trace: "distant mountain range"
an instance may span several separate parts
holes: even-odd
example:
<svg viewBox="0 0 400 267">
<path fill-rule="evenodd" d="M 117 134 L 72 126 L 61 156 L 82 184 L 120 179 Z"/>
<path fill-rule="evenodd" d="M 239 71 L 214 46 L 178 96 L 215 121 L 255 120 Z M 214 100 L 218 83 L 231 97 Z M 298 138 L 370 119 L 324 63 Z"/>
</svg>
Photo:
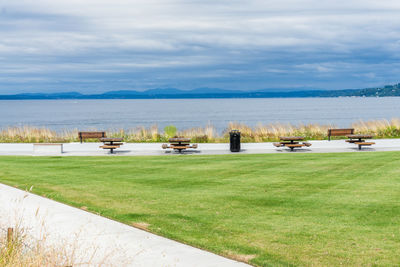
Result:
<svg viewBox="0 0 400 267">
<path fill-rule="evenodd" d="M 387 85 L 383 87 L 360 89 L 332 90 L 310 90 L 288 91 L 272 91 L 272 89 L 247 92 L 248 91 L 226 90 L 215 88 L 200 88 L 188 91 L 171 88 L 165 88 L 153 89 L 141 92 L 141 91 L 126 90 L 118 91 L 111 91 L 99 94 L 82 94 L 78 92 L 48 93 L 26 93 L 10 95 L 0 95 L 0 100 L 25 100 L 64 99 L 167 99 L 214 98 L 283 98 L 306 97 L 375 97 L 400 96 L 400 83 L 393 85 Z"/>
</svg>

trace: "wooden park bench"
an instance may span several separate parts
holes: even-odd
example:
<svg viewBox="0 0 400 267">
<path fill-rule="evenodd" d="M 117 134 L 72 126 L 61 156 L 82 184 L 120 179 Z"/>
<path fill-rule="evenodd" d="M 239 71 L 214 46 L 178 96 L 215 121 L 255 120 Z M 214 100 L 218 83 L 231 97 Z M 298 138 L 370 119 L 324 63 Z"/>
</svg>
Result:
<svg viewBox="0 0 400 267">
<path fill-rule="evenodd" d="M 329 142 L 331 140 L 331 136 L 345 136 L 354 134 L 354 129 L 352 128 L 347 128 L 343 129 L 328 129 L 328 138 Z"/>
<path fill-rule="evenodd" d="M 91 139 L 100 138 L 104 138 L 106 137 L 106 133 L 104 132 L 99 132 L 91 131 L 93 132 L 86 131 L 88 132 L 80 132 L 79 131 L 78 136 L 80 140 L 80 143 L 82 143 L 84 139 Z"/>
</svg>

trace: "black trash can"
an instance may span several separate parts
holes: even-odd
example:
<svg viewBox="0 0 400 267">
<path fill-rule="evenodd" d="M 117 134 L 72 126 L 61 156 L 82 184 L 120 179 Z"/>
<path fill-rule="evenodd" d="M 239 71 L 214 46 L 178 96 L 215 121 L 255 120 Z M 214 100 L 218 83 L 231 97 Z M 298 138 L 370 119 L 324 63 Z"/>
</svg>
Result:
<svg viewBox="0 0 400 267">
<path fill-rule="evenodd" d="M 240 140 L 240 134 L 239 130 L 231 130 L 230 135 L 230 151 L 233 152 L 240 152 L 240 145 L 241 147 Z"/>
</svg>

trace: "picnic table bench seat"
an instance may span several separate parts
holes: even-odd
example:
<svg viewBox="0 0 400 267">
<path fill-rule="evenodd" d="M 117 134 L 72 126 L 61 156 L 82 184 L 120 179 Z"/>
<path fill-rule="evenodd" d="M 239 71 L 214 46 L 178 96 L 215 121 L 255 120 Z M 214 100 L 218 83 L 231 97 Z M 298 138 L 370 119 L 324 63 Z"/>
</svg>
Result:
<svg viewBox="0 0 400 267">
<path fill-rule="evenodd" d="M 301 147 L 305 146 L 305 144 L 285 144 L 286 147 Z"/>
<path fill-rule="evenodd" d="M 275 142 L 272 144 L 276 147 L 280 147 L 283 145 L 281 144 L 283 143 Z"/>
<path fill-rule="evenodd" d="M 292 152 L 294 149 L 294 148 L 298 148 L 306 146 L 304 143 L 299 143 L 297 144 L 285 144 L 285 146 L 291 149 Z"/>
<path fill-rule="evenodd" d="M 99 147 L 105 149 L 110 149 L 111 154 L 113 154 L 113 150 L 121 147 L 119 146 L 121 145 L 104 145 Z"/>
<path fill-rule="evenodd" d="M 352 143 L 359 142 L 359 140 L 353 139 L 351 140 L 345 140 L 345 142 Z"/>
<path fill-rule="evenodd" d="M 357 144 L 359 148 L 360 151 L 362 147 L 363 146 L 370 146 L 375 144 L 375 142 L 354 142 L 354 144 Z"/>
<path fill-rule="evenodd" d="M 113 149 L 120 148 L 120 145 L 103 145 L 101 146 L 100 147 L 100 148 L 107 149 Z"/>
</svg>

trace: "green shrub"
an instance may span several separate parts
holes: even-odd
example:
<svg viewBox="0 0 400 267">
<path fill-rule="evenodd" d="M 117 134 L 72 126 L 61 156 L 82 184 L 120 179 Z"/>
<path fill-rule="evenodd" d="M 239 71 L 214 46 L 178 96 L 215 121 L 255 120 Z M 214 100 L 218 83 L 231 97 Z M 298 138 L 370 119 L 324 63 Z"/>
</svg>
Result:
<svg viewBox="0 0 400 267">
<path fill-rule="evenodd" d="M 177 128 L 173 125 L 169 125 L 164 128 L 164 133 L 167 138 L 171 138 L 175 136 L 176 136 L 177 130 Z"/>
</svg>

